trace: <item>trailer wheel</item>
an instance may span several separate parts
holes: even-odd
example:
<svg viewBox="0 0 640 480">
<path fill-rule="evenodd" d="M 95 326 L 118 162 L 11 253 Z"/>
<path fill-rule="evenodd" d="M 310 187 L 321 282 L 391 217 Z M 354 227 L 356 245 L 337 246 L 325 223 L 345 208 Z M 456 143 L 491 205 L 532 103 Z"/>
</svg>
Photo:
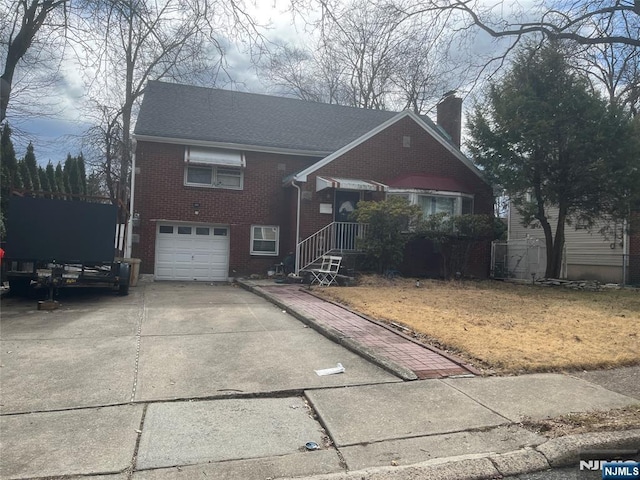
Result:
<svg viewBox="0 0 640 480">
<path fill-rule="evenodd" d="M 14 296 L 23 297 L 27 297 L 29 294 L 31 282 L 31 278 L 15 277 L 9 277 L 10 295 Z"/>
<path fill-rule="evenodd" d="M 128 282 L 125 284 L 121 284 L 119 285 L 118 294 L 122 296 L 127 296 L 129 293 L 129 284 Z"/>
<path fill-rule="evenodd" d="M 125 263 L 120 263 L 119 266 L 118 273 L 119 277 L 118 294 L 122 296 L 125 296 L 129 294 L 130 278 L 130 268 L 129 264 Z"/>
</svg>

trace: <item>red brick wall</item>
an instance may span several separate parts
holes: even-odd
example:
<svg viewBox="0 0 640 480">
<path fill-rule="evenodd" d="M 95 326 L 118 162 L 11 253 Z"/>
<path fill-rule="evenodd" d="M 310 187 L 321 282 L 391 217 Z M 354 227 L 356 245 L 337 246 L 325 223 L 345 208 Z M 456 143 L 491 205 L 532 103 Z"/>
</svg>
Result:
<svg viewBox="0 0 640 480">
<path fill-rule="evenodd" d="M 273 257 L 250 256 L 250 225 L 280 225 L 280 251 L 277 260 L 281 259 L 290 251 L 295 251 L 297 190 L 292 187 L 282 188 L 282 179 L 309 166 L 319 159 L 252 152 L 246 152 L 247 165 L 244 174 L 244 187 L 242 191 L 184 186 L 184 146 L 138 141 L 136 165 L 141 171 L 136 177 L 135 210 L 140 214 L 141 224 L 134 232 L 140 234 L 140 243 L 134 245 L 134 256 L 142 259 L 141 273 L 154 273 L 156 220 L 198 222 L 230 226 L 230 276 L 265 272 L 277 259 Z M 474 208 L 476 213 L 492 213 L 493 201 L 492 190 L 474 173 L 412 120 L 405 118 L 314 173 L 301 187 L 312 199 L 301 201 L 301 218 L 300 239 L 305 238 L 333 221 L 333 216 L 319 213 L 319 203 L 333 203 L 333 190 L 316 192 L 316 175 L 322 175 L 373 180 L 384 183 L 400 175 L 412 173 L 426 173 L 446 177 L 454 177 L 471 188 L 475 194 Z M 411 147 L 403 147 L 403 136 L 411 136 Z M 193 203 L 200 203 L 199 215 L 194 214 Z M 381 199 L 383 194 L 366 194 L 373 199 Z"/>
<path fill-rule="evenodd" d="M 418 173 L 426 173 L 438 176 L 455 178 L 468 185 L 475 195 L 474 206 L 475 213 L 493 214 L 493 190 L 465 165 L 411 119 L 405 118 L 322 168 L 309 177 L 307 183 L 302 185 L 304 190 L 312 193 L 312 200 L 302 202 L 301 238 L 306 237 L 332 221 L 332 215 L 319 214 L 319 203 L 333 203 L 332 190 L 315 192 L 317 175 L 373 180 L 385 183 L 403 174 Z M 411 136 L 411 146 L 407 148 L 403 147 L 403 136 Z"/>
<path fill-rule="evenodd" d="M 134 211 L 140 214 L 140 226 L 133 231 L 140 235 L 140 242 L 133 245 L 133 256 L 142 259 L 141 273 L 153 273 L 155 254 L 156 220 L 198 222 L 230 226 L 230 277 L 254 272 L 263 273 L 277 260 L 281 260 L 291 248 L 290 207 L 288 203 L 289 191 L 282 187 L 282 178 L 299 171 L 318 160 L 308 157 L 284 156 L 262 153 L 246 152 L 246 164 L 243 190 L 218 189 L 184 186 L 184 146 L 140 141 L 137 146 L 136 165 L 141 171 L 136 175 Z M 278 257 L 250 256 L 250 228 L 252 224 L 280 226 L 280 251 Z M 193 203 L 200 203 L 199 215 L 194 214 Z"/>
<path fill-rule="evenodd" d="M 384 183 L 402 175 L 416 173 L 425 173 L 437 176 L 455 178 L 470 188 L 470 193 L 474 193 L 474 213 L 493 215 L 493 197 L 492 188 L 411 119 L 405 118 L 312 174 L 302 188 L 311 195 L 311 200 L 302 201 L 301 220 L 301 239 L 312 234 L 333 220 L 333 215 L 319 213 L 320 203 L 333 203 L 334 189 L 328 189 L 316 193 L 316 175 L 372 180 Z M 488 244 L 475 248 L 469 262 L 467 276 L 488 277 L 490 258 L 490 248 Z M 427 251 L 421 251 L 414 246 L 408 248 L 407 254 L 408 260 L 413 266 L 427 262 L 431 264 L 432 255 Z M 432 265 L 422 275 L 430 275 L 435 271 L 441 270 L 440 265 Z M 412 139 L 408 148 L 403 147 L 403 136 L 408 136 Z M 377 199 L 381 199 L 381 194 L 372 194 Z M 418 275 L 417 269 L 412 275 Z M 371 195 L 366 191 L 365 196 Z"/>
</svg>

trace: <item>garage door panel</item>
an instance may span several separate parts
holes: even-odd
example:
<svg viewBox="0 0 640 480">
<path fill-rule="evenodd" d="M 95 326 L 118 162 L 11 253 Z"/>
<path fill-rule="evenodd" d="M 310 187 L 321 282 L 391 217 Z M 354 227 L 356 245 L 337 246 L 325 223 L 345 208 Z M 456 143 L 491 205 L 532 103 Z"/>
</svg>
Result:
<svg viewBox="0 0 640 480">
<path fill-rule="evenodd" d="M 160 225 L 156 241 L 156 254 L 155 277 L 160 280 L 183 280 L 224 281 L 228 280 L 229 242 L 228 227 L 183 225 Z M 161 231 L 171 231 L 174 233 L 161 233 Z"/>
</svg>

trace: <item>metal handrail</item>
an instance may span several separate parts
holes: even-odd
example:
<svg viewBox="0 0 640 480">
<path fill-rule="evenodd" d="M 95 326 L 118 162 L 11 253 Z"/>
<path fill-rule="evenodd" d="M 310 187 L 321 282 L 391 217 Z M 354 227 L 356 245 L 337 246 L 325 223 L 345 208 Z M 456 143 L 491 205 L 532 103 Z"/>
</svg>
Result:
<svg viewBox="0 0 640 480">
<path fill-rule="evenodd" d="M 303 270 L 320 259 L 324 255 L 331 253 L 335 253 L 354 252 L 358 251 L 357 239 L 362 238 L 366 235 L 368 228 L 368 224 L 364 224 L 349 222 L 333 222 L 301 241 L 297 246 L 296 253 L 299 260 L 297 264 L 299 268 L 296 274 Z"/>
</svg>

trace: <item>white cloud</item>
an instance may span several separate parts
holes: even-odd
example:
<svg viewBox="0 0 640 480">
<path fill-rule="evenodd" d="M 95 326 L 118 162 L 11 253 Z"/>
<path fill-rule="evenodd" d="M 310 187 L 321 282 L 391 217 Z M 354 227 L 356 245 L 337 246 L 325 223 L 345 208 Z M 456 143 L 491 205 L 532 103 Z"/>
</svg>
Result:
<svg viewBox="0 0 640 480">
<path fill-rule="evenodd" d="M 37 104 L 42 105 L 42 117 L 19 118 L 15 122 L 19 135 L 15 136 L 14 141 L 18 155 L 22 156 L 29 141 L 34 143 L 37 158 L 40 163 L 46 163 L 50 158 L 54 163 L 65 158 L 68 152 L 74 154 L 78 153 L 80 143 L 79 136 L 91 126 L 86 119 L 87 87 L 85 83 L 87 68 L 80 65 L 76 60 L 68 59 L 60 66 L 58 82 L 53 86 L 51 95 L 43 97 L 42 92 L 30 92 L 30 98 Z M 267 48 L 276 44 L 287 43 L 299 47 L 303 47 L 315 44 L 315 35 L 311 27 L 312 22 L 319 20 L 319 12 L 309 10 L 304 12 L 305 19 L 298 12 L 293 16 L 290 10 L 291 0 L 257 0 L 246 7 L 248 12 L 259 24 L 268 27 L 264 32 Z M 255 66 L 256 57 L 252 57 L 243 45 L 228 45 L 226 56 L 229 76 L 221 75 L 216 82 L 216 86 L 259 93 L 268 92 L 268 86 L 258 73 Z M 476 40 L 470 47 L 476 56 L 497 48 L 496 43 L 486 35 L 476 35 Z M 202 76 L 201 84 L 213 85 L 213 72 L 210 77 Z M 9 110 L 9 120 L 13 125 L 14 121 Z"/>
</svg>

